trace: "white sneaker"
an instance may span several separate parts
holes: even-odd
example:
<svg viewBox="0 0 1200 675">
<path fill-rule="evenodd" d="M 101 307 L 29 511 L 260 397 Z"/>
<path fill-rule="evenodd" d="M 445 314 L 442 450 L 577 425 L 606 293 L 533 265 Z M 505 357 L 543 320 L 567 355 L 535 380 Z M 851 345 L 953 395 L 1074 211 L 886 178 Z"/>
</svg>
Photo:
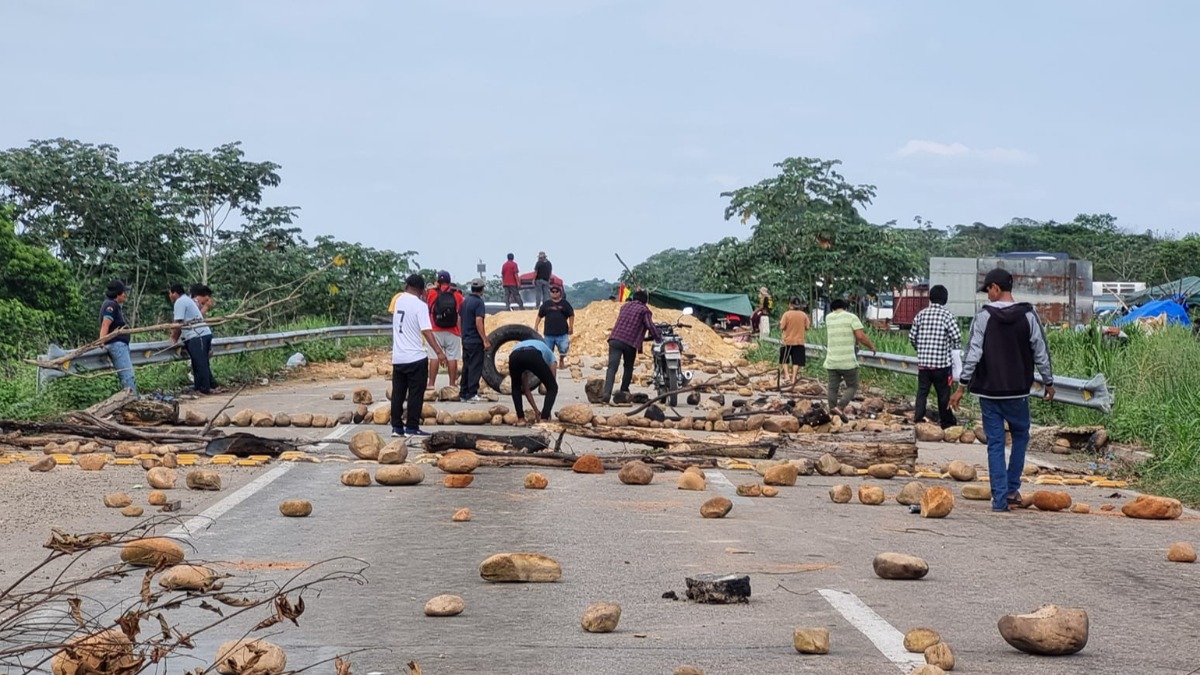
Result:
<svg viewBox="0 0 1200 675">
<path fill-rule="evenodd" d="M 464 402 L 471 403 L 481 403 L 486 402 L 488 400 L 478 395 L 475 396 L 464 400 Z"/>
</svg>

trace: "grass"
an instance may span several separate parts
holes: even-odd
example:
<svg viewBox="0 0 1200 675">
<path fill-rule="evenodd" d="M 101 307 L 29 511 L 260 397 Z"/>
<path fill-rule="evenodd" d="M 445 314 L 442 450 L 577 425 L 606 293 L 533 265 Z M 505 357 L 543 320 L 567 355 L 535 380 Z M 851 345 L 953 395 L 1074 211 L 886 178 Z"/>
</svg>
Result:
<svg viewBox="0 0 1200 675">
<path fill-rule="evenodd" d="M 1139 445 L 1152 454 L 1152 458 L 1137 467 L 1133 477 L 1144 491 L 1171 496 L 1193 506 L 1200 506 L 1200 379 L 1200 343 L 1189 329 L 1174 327 L 1147 334 L 1134 328 L 1127 328 L 1128 339 L 1105 338 L 1095 326 L 1083 331 L 1053 331 L 1047 334 L 1056 375 L 1086 379 L 1103 372 L 1115 401 L 1111 415 L 1083 407 L 1034 401 L 1031 409 L 1036 424 L 1104 425 L 1114 441 Z M 864 367 L 860 373 L 864 385 L 877 387 L 895 396 L 913 396 L 916 388 L 916 377 Z M 867 330 L 880 352 L 914 355 L 905 333 Z M 750 359 L 776 361 L 777 345 L 761 345 L 750 352 Z M 821 357 L 809 359 L 806 374 L 824 379 Z M 813 330 L 807 339 L 808 343 L 824 343 L 823 330 Z"/>
</svg>

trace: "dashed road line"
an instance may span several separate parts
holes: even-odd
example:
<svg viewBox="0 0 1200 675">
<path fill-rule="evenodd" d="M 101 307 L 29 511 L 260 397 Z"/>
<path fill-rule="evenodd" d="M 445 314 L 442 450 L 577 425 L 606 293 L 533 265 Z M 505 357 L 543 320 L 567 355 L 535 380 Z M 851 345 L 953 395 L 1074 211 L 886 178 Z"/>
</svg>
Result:
<svg viewBox="0 0 1200 675">
<path fill-rule="evenodd" d="M 852 625 L 867 637 L 883 655 L 903 672 L 908 673 L 916 667 L 925 664 L 924 656 L 908 652 L 903 645 L 904 635 L 873 610 L 854 594 L 847 591 L 820 589 L 817 591 Z"/>
</svg>

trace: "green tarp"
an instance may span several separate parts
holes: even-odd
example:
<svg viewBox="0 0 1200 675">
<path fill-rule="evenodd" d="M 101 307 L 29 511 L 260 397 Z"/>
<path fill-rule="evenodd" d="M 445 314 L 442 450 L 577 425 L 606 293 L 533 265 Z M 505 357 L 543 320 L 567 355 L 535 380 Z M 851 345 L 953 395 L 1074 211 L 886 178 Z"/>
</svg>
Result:
<svg viewBox="0 0 1200 675">
<path fill-rule="evenodd" d="M 722 314 L 732 314 L 744 317 L 750 317 L 754 310 L 747 296 L 743 294 L 730 294 L 661 290 L 654 290 L 649 293 L 650 304 L 659 307 L 681 309 L 689 305 L 697 310 L 706 310 Z"/>
<path fill-rule="evenodd" d="M 1174 298 L 1176 296 L 1183 296 L 1185 305 L 1200 305 L 1200 277 L 1191 276 L 1147 289 L 1137 293 L 1123 296 L 1124 302 L 1131 306 L 1137 306 L 1153 300 Z"/>
</svg>

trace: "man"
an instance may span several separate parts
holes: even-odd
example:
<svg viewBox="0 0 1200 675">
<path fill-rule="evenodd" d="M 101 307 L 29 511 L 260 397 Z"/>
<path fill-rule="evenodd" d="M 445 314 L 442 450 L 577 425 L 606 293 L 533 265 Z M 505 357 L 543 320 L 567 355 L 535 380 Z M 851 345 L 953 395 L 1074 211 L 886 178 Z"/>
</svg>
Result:
<svg viewBox="0 0 1200 675">
<path fill-rule="evenodd" d="M 129 346 L 130 338 L 128 333 L 115 334 L 121 329 L 128 327 L 123 312 L 122 305 L 127 300 L 128 289 L 122 280 L 116 279 L 109 283 L 106 290 L 106 297 L 100 308 L 100 321 L 99 338 L 106 341 L 104 345 L 119 379 L 122 389 L 129 389 L 135 397 L 138 395 Z"/>
<path fill-rule="evenodd" d="M 214 307 L 215 303 L 212 297 L 212 291 L 206 284 L 196 283 L 189 290 L 189 294 L 197 306 L 202 316 L 206 318 Z M 211 375 L 212 342 L 214 336 L 210 325 L 209 334 L 202 336 L 205 351 L 209 355 L 210 365 L 210 383 L 212 393 L 226 393 L 225 389 L 217 384 L 215 377 Z"/>
<path fill-rule="evenodd" d="M 558 390 L 556 379 L 557 363 L 553 353 L 543 340 L 529 339 L 517 343 L 509 357 L 509 372 L 512 384 L 512 399 L 517 418 L 516 426 L 526 426 L 522 396 L 527 399 L 535 416 L 540 416 L 541 421 L 549 421 Z M 546 386 L 546 393 L 540 414 L 533 395 L 533 377 Z"/>
<path fill-rule="evenodd" d="M 483 370 L 486 351 L 491 348 L 485 325 L 486 309 L 482 297 L 486 283 L 483 279 L 474 279 L 470 285 L 470 294 L 463 301 L 460 314 L 460 327 L 463 361 L 462 376 L 460 386 L 460 399 L 465 402 L 474 403 L 485 401 L 479 394 L 479 384 Z"/>
<path fill-rule="evenodd" d="M 192 366 L 194 388 L 197 394 L 210 395 L 213 388 L 208 349 L 203 338 L 211 335 L 211 330 L 205 323 L 199 308 L 194 300 L 186 294 L 183 285 L 177 283 L 170 286 L 168 295 L 173 305 L 173 315 L 174 325 L 171 335 L 171 343 L 177 343 L 181 341 L 190 358 Z"/>
<path fill-rule="evenodd" d="M 791 381 L 796 383 L 799 379 L 801 368 L 806 365 L 806 356 L 805 345 L 806 333 L 811 327 L 810 317 L 803 311 L 801 299 L 794 296 L 790 302 L 788 311 L 781 316 L 780 327 L 782 334 L 782 343 L 779 362 Z"/>
<path fill-rule="evenodd" d="M 918 383 L 913 422 L 922 422 L 926 415 L 927 399 L 931 385 L 936 392 L 938 405 L 938 422 L 943 429 L 957 425 L 956 417 L 949 408 L 950 384 L 953 378 L 952 365 L 952 351 L 961 349 L 961 330 L 955 317 L 944 306 L 948 300 L 948 289 L 941 285 L 934 285 L 929 292 L 930 305 L 915 315 L 909 334 L 909 342 L 917 350 L 918 366 Z"/>
<path fill-rule="evenodd" d="M 993 511 L 1007 511 L 1010 506 L 1020 506 L 1023 500 L 1019 491 L 1030 434 L 1030 416 L 1028 398 L 1034 382 L 1033 373 L 1035 365 L 1042 379 L 1045 401 L 1052 401 L 1055 395 L 1051 360 L 1040 318 L 1030 303 L 1015 303 L 1012 295 L 1013 277 L 1008 271 L 998 267 L 987 273 L 980 291 L 986 293 L 989 301 L 973 318 L 959 386 L 951 396 L 950 405 L 955 410 L 959 409 L 964 387 L 979 398 L 983 428 L 988 440 L 988 462 Z M 1005 422 L 1012 437 L 1012 445 L 1007 468 L 1005 464 Z"/>
<path fill-rule="evenodd" d="M 648 293 L 643 290 L 637 290 L 631 299 L 623 304 L 608 340 L 609 347 L 607 368 L 602 403 L 608 404 L 612 393 L 617 367 L 623 361 L 623 373 L 619 392 L 627 396 L 632 377 L 634 363 L 637 353 L 641 352 L 644 338 L 647 332 L 658 342 L 663 337 L 654 322 L 652 313 L 646 304 L 648 300 Z"/>
<path fill-rule="evenodd" d="M 443 270 L 436 275 L 437 287 L 428 293 L 428 309 L 431 320 L 433 334 L 444 355 L 439 359 L 431 349 L 426 355 L 433 357 L 429 368 L 427 388 L 434 389 L 438 372 L 443 361 L 446 365 L 449 378 L 449 384 L 453 385 L 458 382 L 458 361 L 461 357 L 461 332 L 459 326 L 459 317 L 463 300 L 462 293 L 452 286 L 450 272 Z"/>
<path fill-rule="evenodd" d="M 524 310 L 523 301 L 519 292 L 520 281 L 519 268 L 513 253 L 507 253 L 507 260 L 502 266 L 501 270 L 502 282 L 505 293 L 505 301 L 507 309 L 511 311 L 514 302 L 520 310 Z"/>
<path fill-rule="evenodd" d="M 446 360 L 446 354 L 434 334 L 428 305 L 423 299 L 425 292 L 425 280 L 420 274 L 413 274 L 407 278 L 404 292 L 395 301 L 392 322 L 393 327 L 391 420 L 393 437 L 428 436 L 420 427 L 422 406 L 424 396 L 422 386 L 428 377 L 429 361 L 423 344 L 428 344 L 438 360 Z M 406 401 L 408 407 L 406 419 L 404 408 Z"/>
<path fill-rule="evenodd" d="M 864 331 L 864 327 L 859 318 L 847 310 L 848 304 L 846 300 L 839 298 L 830 303 L 831 312 L 826 318 L 827 350 L 824 366 L 828 373 L 828 386 L 827 399 L 831 413 L 844 417 L 844 409 L 853 399 L 857 392 L 858 384 L 858 368 L 856 350 L 856 345 L 860 344 L 871 351 L 875 351 L 874 345 Z M 847 388 L 843 396 L 838 397 L 840 387 L 844 383 Z"/>
<path fill-rule="evenodd" d="M 570 336 L 573 335 L 574 311 L 572 305 L 563 296 L 562 288 L 557 285 L 550 285 L 550 299 L 540 306 L 534 328 L 541 333 L 541 323 L 545 318 L 545 325 L 544 338 L 547 345 L 552 351 L 557 347 L 559 360 L 565 358 L 569 352 L 570 344 Z"/>
<path fill-rule="evenodd" d="M 534 266 L 535 278 L 535 286 L 537 294 L 537 301 L 539 306 L 549 299 L 549 289 L 552 277 L 552 263 L 548 260 L 545 252 L 539 252 L 537 261 Z"/>
<path fill-rule="evenodd" d="M 769 321 L 774 305 L 774 301 L 766 287 L 760 287 L 759 291 L 760 301 L 759 307 L 753 314 L 751 318 L 751 332 L 757 331 L 760 337 L 766 337 L 770 335 L 769 325 Z"/>
</svg>

